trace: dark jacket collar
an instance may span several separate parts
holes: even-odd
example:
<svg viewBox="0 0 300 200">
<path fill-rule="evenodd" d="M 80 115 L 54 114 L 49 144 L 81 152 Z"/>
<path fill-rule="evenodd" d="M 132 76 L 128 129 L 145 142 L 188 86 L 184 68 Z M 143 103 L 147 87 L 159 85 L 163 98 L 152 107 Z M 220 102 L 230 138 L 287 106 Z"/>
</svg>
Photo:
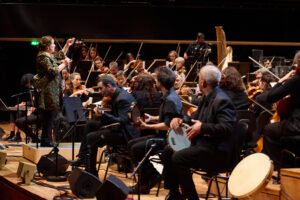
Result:
<svg viewBox="0 0 300 200">
<path fill-rule="evenodd" d="M 205 103 L 209 102 L 214 99 L 216 95 L 221 89 L 220 90 L 219 86 L 215 87 L 207 96 L 203 96 L 203 100 Z"/>
<path fill-rule="evenodd" d="M 160 99 L 162 99 L 162 101 L 166 100 L 167 96 L 176 91 L 174 89 L 173 87 L 171 88 L 170 89 L 165 95 L 162 95 L 164 96 Z"/>
<path fill-rule="evenodd" d="M 118 87 L 116 87 L 115 90 L 114 94 L 112 96 L 112 100 L 116 99 L 119 94 L 121 91 L 122 90 Z"/>
</svg>

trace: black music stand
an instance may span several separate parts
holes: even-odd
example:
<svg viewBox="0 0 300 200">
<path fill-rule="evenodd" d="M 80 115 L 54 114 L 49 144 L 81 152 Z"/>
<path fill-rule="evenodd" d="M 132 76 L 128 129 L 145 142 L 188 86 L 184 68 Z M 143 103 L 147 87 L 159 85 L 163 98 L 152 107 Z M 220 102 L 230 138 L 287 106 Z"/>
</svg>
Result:
<svg viewBox="0 0 300 200">
<path fill-rule="evenodd" d="M 78 97 L 64 97 L 63 100 L 64 104 L 65 112 L 67 119 L 70 124 L 70 125 L 74 125 L 76 121 L 77 124 L 85 124 L 86 122 L 86 118 L 84 114 L 85 112 L 83 111 L 81 99 Z M 71 136 L 72 144 L 72 160 L 74 160 L 74 135 L 76 131 L 76 125 L 73 131 Z"/>
</svg>

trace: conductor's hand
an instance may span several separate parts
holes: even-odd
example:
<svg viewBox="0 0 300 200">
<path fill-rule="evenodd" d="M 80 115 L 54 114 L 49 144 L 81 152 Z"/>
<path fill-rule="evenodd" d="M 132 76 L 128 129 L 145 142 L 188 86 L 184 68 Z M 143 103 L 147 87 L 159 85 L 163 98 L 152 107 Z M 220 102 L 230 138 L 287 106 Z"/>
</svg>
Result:
<svg viewBox="0 0 300 200">
<path fill-rule="evenodd" d="M 66 43 L 69 48 L 74 42 L 75 40 L 75 37 L 68 39 Z"/>
<path fill-rule="evenodd" d="M 192 126 L 187 128 L 186 130 L 187 134 L 187 138 L 190 139 L 191 139 L 198 135 L 199 133 L 200 135 L 201 125 L 202 127 L 202 122 L 201 122 L 198 120 L 192 120 L 194 119 L 190 120 L 194 123 Z"/>
<path fill-rule="evenodd" d="M 173 118 L 170 124 L 170 128 L 174 130 L 177 130 L 182 123 L 184 121 L 180 118 Z"/>
</svg>

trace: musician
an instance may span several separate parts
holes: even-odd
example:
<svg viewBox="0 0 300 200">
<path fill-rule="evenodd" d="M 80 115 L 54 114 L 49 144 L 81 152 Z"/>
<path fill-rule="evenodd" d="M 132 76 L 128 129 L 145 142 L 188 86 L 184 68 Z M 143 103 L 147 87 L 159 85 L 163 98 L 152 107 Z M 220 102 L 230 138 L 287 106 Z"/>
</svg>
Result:
<svg viewBox="0 0 300 200">
<path fill-rule="evenodd" d="M 254 73 L 256 77 L 256 79 L 249 84 L 252 86 L 257 86 L 261 84 L 261 80 L 263 73 L 267 73 L 266 70 L 267 69 L 261 68 L 260 69 L 254 72 Z"/>
<path fill-rule="evenodd" d="M 174 84 L 174 88 L 176 91 L 178 95 L 180 93 L 180 89 L 184 82 L 183 77 L 177 74 L 176 77 Z"/>
<path fill-rule="evenodd" d="M 54 39 L 50 36 L 43 36 L 40 41 L 38 47 L 39 51 L 37 55 L 36 61 L 37 65 L 37 74 L 35 80 L 35 87 L 39 90 L 38 103 L 37 103 L 40 110 L 39 113 L 41 113 L 43 118 L 42 123 L 42 131 L 41 146 L 52 146 L 52 141 L 51 136 L 53 125 L 53 123 L 58 111 L 60 111 L 60 104 L 59 99 L 61 93 L 61 89 L 60 85 L 61 83 L 61 79 L 60 74 L 61 70 L 68 66 L 71 61 L 67 58 L 63 59 L 69 47 L 73 44 L 75 38 L 69 39 L 61 51 L 55 53 L 55 48 Z M 58 66 L 57 57 L 64 61 Z"/>
<path fill-rule="evenodd" d="M 263 141 L 263 152 L 270 156 L 270 157 L 274 162 L 275 168 L 277 168 L 280 160 L 281 151 L 284 147 L 285 144 L 282 144 L 280 140 L 281 137 L 288 136 L 299 135 L 300 131 L 300 95 L 299 91 L 300 81 L 300 71 L 298 66 L 298 70 L 293 70 L 280 79 L 274 87 L 270 89 L 267 95 L 267 100 L 269 103 L 273 103 L 289 95 L 290 95 L 292 108 L 288 110 L 286 116 L 281 116 L 280 122 L 269 124 L 264 128 L 263 133 L 264 140 Z"/>
<path fill-rule="evenodd" d="M 114 61 L 113 61 L 109 63 L 109 74 L 114 75 L 112 76 L 116 77 L 116 75 L 119 70 L 118 63 Z"/>
<path fill-rule="evenodd" d="M 246 110 L 248 109 L 250 104 L 248 98 L 248 96 L 245 91 L 245 87 L 240 74 L 235 67 L 233 67 L 229 66 L 222 71 L 222 79 L 220 84 L 220 88 L 222 88 L 225 93 L 230 97 L 237 111 L 238 110 Z"/>
<path fill-rule="evenodd" d="M 195 62 L 196 60 L 199 62 L 197 68 L 199 69 L 206 64 L 208 60 L 208 56 L 211 52 L 211 47 L 205 40 L 205 36 L 204 34 L 199 32 L 197 35 L 196 41 L 193 41 L 188 47 L 184 54 L 184 59 L 187 60 L 189 59 L 190 61 Z"/>
<path fill-rule="evenodd" d="M 95 67 L 95 71 L 99 71 L 101 73 L 107 73 L 109 69 L 108 67 L 104 66 L 104 62 L 102 58 L 101 57 L 97 57 L 97 59 L 96 57 L 94 61 Z"/>
<path fill-rule="evenodd" d="M 70 81 L 70 74 L 67 69 L 66 67 L 65 70 L 64 68 L 61 72 L 62 80 L 62 91 L 64 92 L 65 89 L 70 87 L 71 82 Z"/>
<path fill-rule="evenodd" d="M 85 60 L 93 61 L 100 56 L 99 55 L 99 54 L 96 48 L 95 47 L 91 47 L 89 51 L 89 54 L 87 55 Z"/>
<path fill-rule="evenodd" d="M 171 51 L 170 51 L 168 55 L 168 58 L 169 62 L 168 60 L 167 65 L 170 69 L 175 70 L 176 70 L 177 66 L 176 68 L 176 64 L 175 60 L 178 56 L 177 52 L 173 50 Z"/>
<path fill-rule="evenodd" d="M 70 87 L 67 88 L 64 92 L 64 96 L 69 97 L 80 97 L 82 104 L 83 108 L 85 108 L 88 106 L 89 102 L 89 89 L 88 89 L 83 85 L 81 85 L 81 75 L 78 73 L 75 72 L 71 74 L 70 79 L 71 82 Z"/>
<path fill-rule="evenodd" d="M 105 97 L 110 97 L 111 99 L 110 104 L 112 109 L 110 113 L 99 111 L 95 107 L 94 111 L 96 115 L 100 117 L 100 121 L 92 121 L 88 122 L 86 126 L 84 131 L 84 135 L 82 140 L 78 157 L 79 157 L 77 161 L 70 163 L 74 166 L 78 166 L 82 164 L 89 164 L 85 162 L 88 149 L 89 144 L 91 147 L 91 155 L 90 160 L 87 161 L 90 163 L 90 169 L 88 169 L 88 165 L 86 165 L 86 170 L 97 176 L 98 176 L 96 169 L 96 159 L 98 146 L 103 146 L 107 144 L 127 144 L 128 141 L 139 136 L 139 131 L 131 125 L 130 125 L 128 117 L 128 111 L 131 104 L 136 101 L 131 95 L 121 88 L 117 87 L 116 83 L 113 78 L 109 76 L 106 76 L 99 79 L 97 85 L 99 88 L 99 92 Z M 121 123 L 118 126 L 111 129 L 110 128 L 99 130 L 102 126 L 107 125 L 113 123 Z"/>
<path fill-rule="evenodd" d="M 124 66 L 124 72 L 126 76 L 128 76 L 134 68 L 134 65 L 136 61 L 132 53 L 127 53 L 126 56 L 126 64 Z"/>
<path fill-rule="evenodd" d="M 200 70 L 199 77 L 199 88 L 204 95 L 200 101 L 196 112 L 194 112 L 190 118 L 185 117 L 171 119 L 170 127 L 175 130 L 184 122 L 192 126 L 186 129 L 187 137 L 192 140 L 192 146 L 190 147 L 173 153 L 173 152 L 169 147 L 165 147 L 162 159 L 163 159 L 165 179 L 165 188 L 170 190 L 169 194 L 167 195 L 166 200 L 181 199 L 181 195 L 179 191 L 179 185 L 180 185 L 183 196 L 190 200 L 199 199 L 194 185 L 190 168 L 213 171 L 228 167 L 233 163 L 232 154 L 233 156 L 234 131 L 237 120 L 235 108 L 230 99 L 218 86 L 221 78 L 221 73 L 217 67 L 213 66 L 205 66 Z"/>
<path fill-rule="evenodd" d="M 268 73 L 266 72 L 265 71 L 262 75 L 260 83 L 258 86 L 258 88 L 253 94 L 248 97 L 252 99 L 253 99 L 261 105 L 268 109 L 268 110 L 272 110 L 272 105 L 271 103 L 267 101 L 267 93 L 272 87 L 270 83 L 274 81 L 273 77 Z M 265 110 L 260 106 L 254 103 L 252 103 L 249 108 L 249 109 L 253 111 L 256 117 L 258 117 L 261 112 Z"/>
<path fill-rule="evenodd" d="M 86 60 L 88 53 L 88 48 L 85 46 L 81 46 L 80 49 L 80 53 L 79 60 Z"/>
<path fill-rule="evenodd" d="M 175 75 L 173 71 L 169 67 L 165 66 L 160 68 L 157 75 L 157 86 L 161 91 L 163 95 L 161 105 L 159 111 L 159 116 L 155 116 L 147 115 L 146 122 L 140 120 L 140 129 L 143 130 L 147 129 L 154 130 L 160 130 L 160 133 L 151 137 L 161 138 L 164 139 L 166 135 L 166 130 L 168 130 L 172 118 L 177 117 L 183 117 L 183 111 L 182 104 L 179 97 L 174 90 L 173 87 L 175 80 Z M 141 168 L 141 194 L 148 194 L 151 188 L 155 186 L 160 176 L 149 160 L 145 160 Z M 147 140 L 150 137 L 145 137 L 142 139 L 138 138 L 136 143 L 131 141 L 131 151 L 133 159 L 136 163 L 140 161 L 145 155 L 147 147 Z M 131 188 L 130 192 L 136 194 L 138 189 L 137 184 Z M 158 121 L 158 123 L 152 124 L 148 123 L 151 121 L 152 122 Z M 142 105 L 146 105 L 145 101 Z M 161 149 L 164 145 L 163 143 Z"/>
<path fill-rule="evenodd" d="M 183 57 L 177 57 L 175 60 L 176 69 L 175 74 L 177 74 L 181 76 L 184 83 L 186 77 L 185 74 L 185 65 L 184 67 L 185 61 Z"/>
<path fill-rule="evenodd" d="M 23 117 L 23 116 L 27 114 L 23 111 L 19 111 L 17 112 L 14 111 L 10 112 L 10 134 L 2 140 L 15 142 L 19 142 L 22 140 L 20 131 L 19 130 L 20 127 L 16 124 L 17 120 Z M 24 74 L 21 78 L 20 82 L 22 87 L 23 85 L 24 87 L 29 92 L 27 93 L 32 92 L 28 90 L 32 89 L 33 79 L 33 74 Z M 18 104 L 19 108 L 24 108 L 26 105 L 26 104 L 25 100 Z M 32 100 L 31 102 L 30 98 L 26 98 L 27 104 L 28 107 L 32 107 Z M 17 130 L 16 132 L 15 134 L 15 130 Z M 27 97 L 29 97 L 30 96 L 28 95 Z M 17 106 L 18 105 L 14 106 L 17 107 Z"/>
<path fill-rule="evenodd" d="M 125 71 L 121 70 L 119 71 L 118 71 L 117 75 L 116 73 L 117 85 L 120 87 L 126 87 L 126 78 L 124 74 L 124 72 Z"/>
</svg>

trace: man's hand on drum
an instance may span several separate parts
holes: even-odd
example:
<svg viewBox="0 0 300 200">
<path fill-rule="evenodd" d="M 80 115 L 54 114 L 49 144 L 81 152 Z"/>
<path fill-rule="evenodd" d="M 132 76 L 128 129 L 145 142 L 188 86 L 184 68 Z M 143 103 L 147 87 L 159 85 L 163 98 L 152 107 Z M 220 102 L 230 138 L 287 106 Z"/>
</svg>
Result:
<svg viewBox="0 0 300 200">
<path fill-rule="evenodd" d="M 170 127 L 171 129 L 176 130 L 179 128 L 183 121 L 181 118 L 174 118 L 171 120 Z"/>
<path fill-rule="evenodd" d="M 199 134 L 200 134 L 201 126 L 202 126 L 202 122 L 198 121 L 200 120 L 195 120 L 193 119 L 191 120 L 194 124 L 186 129 L 187 137 L 188 139 L 192 139 L 193 138 Z"/>
</svg>

